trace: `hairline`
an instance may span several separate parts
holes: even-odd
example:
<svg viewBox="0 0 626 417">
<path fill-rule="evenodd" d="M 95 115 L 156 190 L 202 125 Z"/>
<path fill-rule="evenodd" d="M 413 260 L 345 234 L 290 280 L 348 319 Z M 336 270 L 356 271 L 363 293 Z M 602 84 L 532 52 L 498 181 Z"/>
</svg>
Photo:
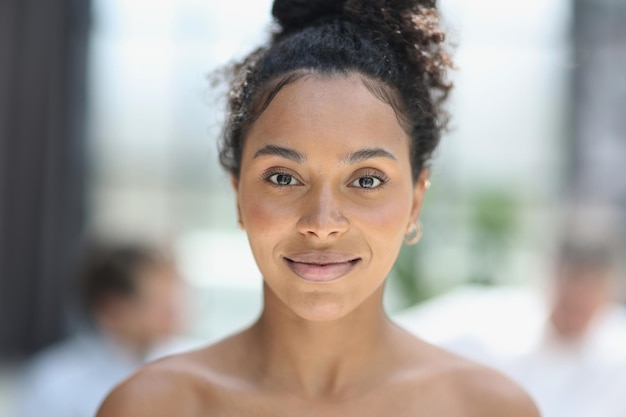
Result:
<svg viewBox="0 0 626 417">
<path fill-rule="evenodd" d="M 357 76 L 361 82 L 374 97 L 392 108 L 399 124 L 409 137 L 409 148 L 413 149 L 412 131 L 411 123 L 404 110 L 405 105 L 401 103 L 401 95 L 397 92 L 396 88 L 383 80 L 367 74 L 356 68 L 325 70 L 314 68 L 301 68 L 288 71 L 275 76 L 259 84 L 261 92 L 257 98 L 252 98 L 251 115 L 248 124 L 241 133 L 240 151 L 242 151 L 247 136 L 252 126 L 269 106 L 278 93 L 285 87 L 303 79 L 315 78 L 325 80 L 340 77 L 346 79 L 353 75 Z M 240 166 L 235 178 L 240 176 Z"/>
</svg>

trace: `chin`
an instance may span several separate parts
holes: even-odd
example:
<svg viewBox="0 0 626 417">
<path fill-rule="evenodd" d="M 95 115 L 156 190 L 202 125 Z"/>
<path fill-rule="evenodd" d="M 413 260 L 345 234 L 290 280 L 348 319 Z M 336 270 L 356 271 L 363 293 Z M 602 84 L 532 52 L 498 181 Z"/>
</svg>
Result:
<svg viewBox="0 0 626 417">
<path fill-rule="evenodd" d="M 317 285 L 305 284 L 298 277 L 290 286 L 279 285 L 274 286 L 271 282 L 265 281 L 265 308 L 269 307 L 272 311 L 276 306 L 281 310 L 287 310 L 296 316 L 304 320 L 314 322 L 327 322 L 339 320 L 349 315 L 370 300 L 370 296 L 351 285 L 337 285 L 333 283 Z"/>
<path fill-rule="evenodd" d="M 353 309 L 347 304 L 345 300 L 341 300 L 341 297 L 337 297 L 330 294 L 308 294 L 302 298 L 294 302 L 288 302 L 287 305 L 294 314 L 305 320 L 315 322 L 328 322 L 341 319 L 350 313 Z"/>
</svg>

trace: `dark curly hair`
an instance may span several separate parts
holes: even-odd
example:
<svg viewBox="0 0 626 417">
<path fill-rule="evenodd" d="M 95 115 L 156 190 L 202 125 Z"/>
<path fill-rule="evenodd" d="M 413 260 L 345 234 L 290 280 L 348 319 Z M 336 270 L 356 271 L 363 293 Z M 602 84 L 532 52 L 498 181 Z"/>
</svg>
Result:
<svg viewBox="0 0 626 417">
<path fill-rule="evenodd" d="M 411 160 L 413 180 L 416 180 L 438 144 L 441 132 L 448 119 L 442 105 L 452 86 L 446 79 L 446 70 L 453 65 L 443 46 L 445 35 L 440 25 L 434 0 L 275 0 L 272 11 L 279 28 L 272 36 L 268 45 L 261 47 L 230 67 L 231 76 L 228 100 L 228 116 L 220 146 L 220 163 L 232 175 L 238 179 L 245 137 L 251 125 L 269 104 L 282 87 L 312 73 L 331 76 L 340 74 L 359 73 L 366 87 L 377 97 L 391 105 L 403 127 L 411 138 Z"/>
</svg>

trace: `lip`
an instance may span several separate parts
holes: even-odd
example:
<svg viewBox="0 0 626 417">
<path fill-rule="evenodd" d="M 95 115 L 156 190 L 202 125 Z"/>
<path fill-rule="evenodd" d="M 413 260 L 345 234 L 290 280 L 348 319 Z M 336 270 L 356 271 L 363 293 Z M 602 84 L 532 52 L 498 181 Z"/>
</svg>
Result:
<svg viewBox="0 0 626 417">
<path fill-rule="evenodd" d="M 320 283 L 333 281 L 340 278 L 348 273 L 360 262 L 361 258 L 346 254 L 327 252 L 306 252 L 283 257 L 290 269 L 301 278 L 310 282 Z"/>
</svg>

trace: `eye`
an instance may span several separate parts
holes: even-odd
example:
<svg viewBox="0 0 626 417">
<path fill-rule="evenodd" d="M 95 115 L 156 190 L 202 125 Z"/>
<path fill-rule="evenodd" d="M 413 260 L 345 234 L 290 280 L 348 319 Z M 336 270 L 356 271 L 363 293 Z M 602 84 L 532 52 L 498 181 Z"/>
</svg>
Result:
<svg viewBox="0 0 626 417">
<path fill-rule="evenodd" d="M 370 189 L 376 188 L 382 186 L 383 182 L 380 178 L 373 176 L 362 176 L 353 181 L 350 186 L 359 188 Z"/>
<path fill-rule="evenodd" d="M 267 179 L 272 183 L 279 186 L 291 186 L 300 185 L 300 182 L 293 176 L 289 174 L 283 173 L 276 173 L 268 176 Z"/>
</svg>

